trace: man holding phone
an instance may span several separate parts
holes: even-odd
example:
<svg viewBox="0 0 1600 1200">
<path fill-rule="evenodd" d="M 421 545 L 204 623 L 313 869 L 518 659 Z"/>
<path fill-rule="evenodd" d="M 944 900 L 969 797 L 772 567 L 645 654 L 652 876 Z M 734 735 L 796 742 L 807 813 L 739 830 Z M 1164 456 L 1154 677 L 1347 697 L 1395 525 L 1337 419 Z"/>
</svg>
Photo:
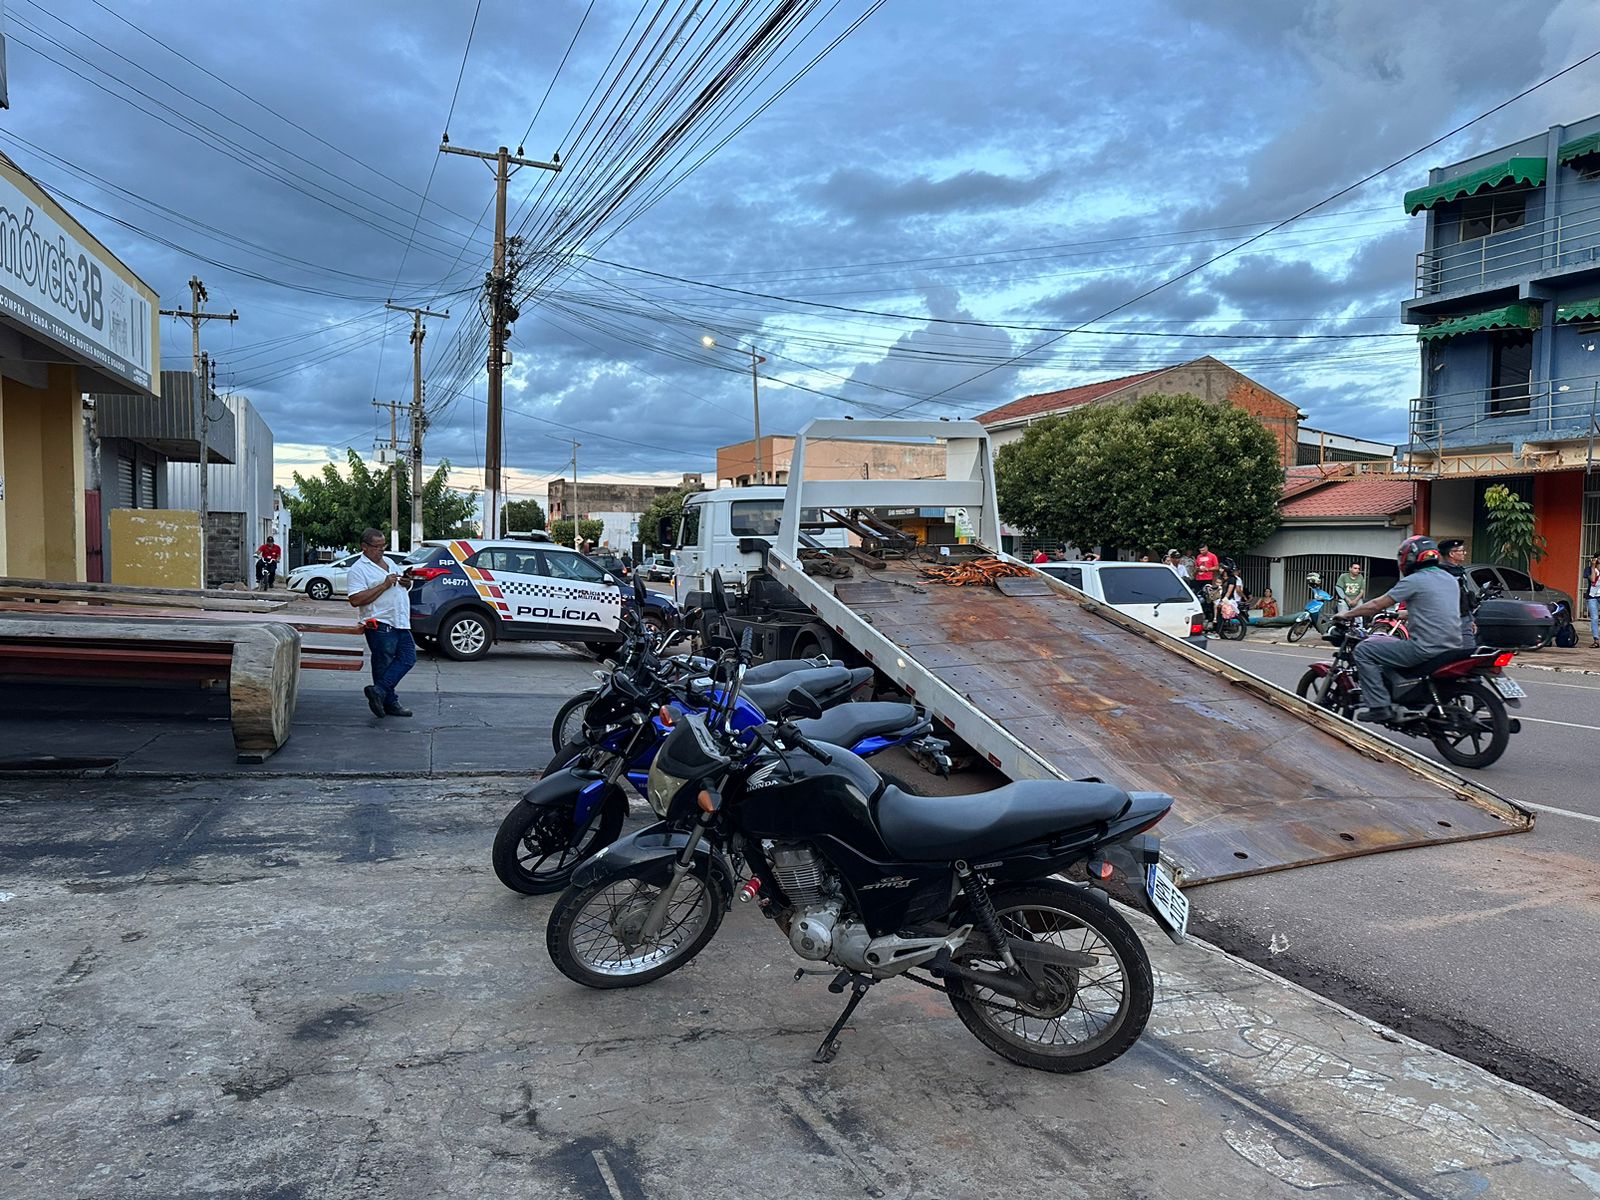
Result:
<svg viewBox="0 0 1600 1200">
<path fill-rule="evenodd" d="M 361 626 L 365 634 L 371 658 L 372 683 L 363 689 L 369 706 L 375 717 L 412 717 L 412 711 L 401 705 L 394 689 L 416 662 L 416 651 L 410 624 L 408 584 L 384 555 L 386 540 L 382 531 L 368 527 L 361 536 L 361 556 L 347 569 L 348 602 L 359 609 Z"/>
</svg>

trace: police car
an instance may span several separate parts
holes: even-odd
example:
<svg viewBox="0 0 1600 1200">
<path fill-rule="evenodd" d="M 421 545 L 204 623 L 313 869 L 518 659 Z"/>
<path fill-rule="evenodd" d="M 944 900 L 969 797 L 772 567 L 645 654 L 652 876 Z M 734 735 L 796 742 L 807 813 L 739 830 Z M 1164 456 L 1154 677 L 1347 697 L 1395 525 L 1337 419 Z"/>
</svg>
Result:
<svg viewBox="0 0 1600 1200">
<path fill-rule="evenodd" d="M 420 645 L 435 647 L 450 658 L 462 661 L 482 659 L 497 639 L 578 642 L 600 655 L 622 642 L 621 617 L 634 603 L 632 592 L 604 568 L 576 550 L 547 542 L 474 540 L 426 541 L 406 558 L 413 581 L 410 588 L 412 629 Z M 678 626 L 678 609 L 668 597 L 648 592 L 642 620 L 660 631 Z"/>
</svg>

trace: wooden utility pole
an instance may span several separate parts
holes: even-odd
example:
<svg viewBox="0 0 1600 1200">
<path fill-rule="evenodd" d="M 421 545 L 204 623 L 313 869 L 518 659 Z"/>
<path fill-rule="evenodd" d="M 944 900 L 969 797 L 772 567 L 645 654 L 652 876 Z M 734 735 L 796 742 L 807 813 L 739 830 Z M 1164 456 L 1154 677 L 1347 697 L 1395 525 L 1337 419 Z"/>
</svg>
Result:
<svg viewBox="0 0 1600 1200">
<path fill-rule="evenodd" d="M 421 355 L 426 332 L 423 317 L 449 319 L 449 311 L 435 312 L 422 308 L 397 305 L 389 300 L 385 308 L 412 313 L 413 328 L 409 339 L 413 348 L 413 396 L 410 414 L 411 422 L 409 452 L 409 467 L 411 498 L 411 532 L 410 549 L 416 549 L 424 539 L 422 487 L 423 432 L 426 427 Z M 398 521 L 397 504 L 394 500 L 394 521 Z M 394 436 L 392 412 L 391 443 Z"/>
<path fill-rule="evenodd" d="M 379 459 L 389 465 L 390 485 L 390 549 L 395 552 L 400 549 L 399 514 L 398 503 L 398 475 L 394 468 L 399 460 L 400 448 L 397 438 L 397 415 L 400 410 L 408 409 L 409 405 L 397 402 L 381 402 L 374 397 L 372 404 L 376 409 L 385 409 L 389 412 L 390 434 L 387 444 L 381 447 L 385 452 Z"/>
<path fill-rule="evenodd" d="M 490 302 L 487 405 L 487 422 L 485 440 L 485 518 L 483 536 L 492 540 L 500 535 L 500 513 L 503 497 L 503 430 L 502 387 L 507 325 L 514 315 L 509 316 L 506 280 L 507 239 L 505 230 L 507 185 L 514 168 L 531 167 L 558 172 L 562 169 L 557 154 L 550 163 L 522 158 L 522 146 L 514 156 L 503 145 L 494 153 L 453 147 L 446 136 L 440 147 L 441 152 L 477 158 L 492 164 L 496 184 L 493 268 L 487 283 Z"/>
<path fill-rule="evenodd" d="M 196 436 L 200 443 L 199 466 L 199 506 L 200 542 L 200 587 L 208 586 L 206 554 L 208 517 L 209 449 L 207 433 L 209 410 L 207 391 L 209 387 L 209 374 L 202 360 L 200 345 L 200 325 L 203 320 L 221 320 L 235 322 L 239 319 L 236 309 L 227 314 L 201 312 L 201 304 L 209 298 L 203 282 L 195 275 L 188 281 L 191 292 L 191 310 L 159 310 L 160 315 L 190 320 L 192 328 L 192 340 L 194 393 L 192 405 L 192 417 Z"/>
</svg>

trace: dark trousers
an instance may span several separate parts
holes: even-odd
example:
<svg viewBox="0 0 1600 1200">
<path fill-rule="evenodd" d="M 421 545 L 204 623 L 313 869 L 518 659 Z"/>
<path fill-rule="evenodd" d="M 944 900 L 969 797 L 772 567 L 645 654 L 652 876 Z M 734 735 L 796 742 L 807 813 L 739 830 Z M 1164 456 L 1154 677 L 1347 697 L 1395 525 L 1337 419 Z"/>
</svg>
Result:
<svg viewBox="0 0 1600 1200">
<path fill-rule="evenodd" d="M 395 688 L 416 663 L 416 650 L 413 635 L 409 629 L 396 629 L 386 624 L 365 632 L 370 654 L 373 686 L 381 693 L 386 707 L 398 707 L 399 703 Z"/>
</svg>

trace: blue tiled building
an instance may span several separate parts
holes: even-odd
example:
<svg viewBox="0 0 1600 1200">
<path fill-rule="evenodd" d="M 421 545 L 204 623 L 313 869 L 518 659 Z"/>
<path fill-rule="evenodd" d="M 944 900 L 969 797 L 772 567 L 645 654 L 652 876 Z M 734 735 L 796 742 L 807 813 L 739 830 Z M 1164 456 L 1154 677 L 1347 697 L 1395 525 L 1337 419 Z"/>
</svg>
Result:
<svg viewBox="0 0 1600 1200">
<path fill-rule="evenodd" d="M 1550 551 L 1533 573 L 1568 592 L 1576 582 L 1581 555 L 1600 550 L 1600 471 L 1600 445 L 1600 159 L 1600 114 L 1430 172 L 1427 184 L 1404 194 L 1405 209 L 1425 216 L 1424 248 L 1418 255 L 1413 297 L 1402 304 L 1402 321 L 1417 327 L 1421 360 L 1421 393 L 1412 403 L 1407 462 L 1431 482 L 1421 490 L 1417 525 L 1437 535 L 1471 538 L 1473 558 L 1484 558 L 1482 493 L 1491 483 L 1504 483 L 1530 500 Z"/>
</svg>

